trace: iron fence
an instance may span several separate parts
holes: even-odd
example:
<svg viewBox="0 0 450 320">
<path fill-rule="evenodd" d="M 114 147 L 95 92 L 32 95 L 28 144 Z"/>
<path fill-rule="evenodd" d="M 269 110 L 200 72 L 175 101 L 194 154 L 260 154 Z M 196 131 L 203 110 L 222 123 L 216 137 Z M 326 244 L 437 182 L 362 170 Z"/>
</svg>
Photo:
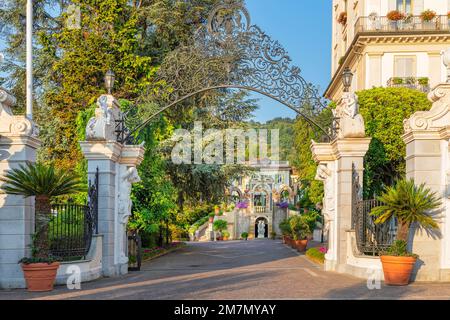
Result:
<svg viewBox="0 0 450 320">
<path fill-rule="evenodd" d="M 365 200 L 363 201 L 359 201 L 356 205 L 355 225 L 356 239 L 358 249 L 361 254 L 376 256 L 390 247 L 393 243 L 395 239 L 397 231 L 397 223 L 395 219 L 392 219 L 383 224 L 375 224 L 376 217 L 370 215 L 373 208 L 383 205 L 382 202 L 375 200 Z"/>
<path fill-rule="evenodd" d="M 370 214 L 373 209 L 384 204 L 377 200 L 363 200 L 362 191 L 359 174 L 353 163 L 352 174 L 352 227 L 355 232 L 357 248 L 360 254 L 365 255 L 377 256 L 382 252 L 389 248 L 393 243 L 395 239 L 397 231 L 397 223 L 395 219 L 392 219 L 383 224 L 375 224 L 376 218 Z"/>
<path fill-rule="evenodd" d="M 360 17 L 355 24 L 355 33 L 404 33 L 437 32 L 450 32 L 450 19 L 445 15 L 437 16 L 430 21 L 422 21 L 421 16 L 409 16 L 402 20 L 398 21 L 393 21 L 384 16 L 374 16 Z"/>
<path fill-rule="evenodd" d="M 430 91 L 430 87 L 428 78 L 406 77 L 393 77 L 388 80 L 387 85 L 389 87 L 400 87 L 412 89 L 427 93 Z"/>
<path fill-rule="evenodd" d="M 97 167 L 94 177 L 94 181 L 89 180 L 88 195 L 88 200 L 87 205 L 82 205 L 70 203 L 64 204 L 52 204 L 51 219 L 49 223 L 49 233 L 50 253 L 55 257 L 63 261 L 75 261 L 85 259 L 90 249 L 93 235 L 98 233 L 98 200 L 99 178 L 99 170 Z"/>
<path fill-rule="evenodd" d="M 65 261 L 72 261 L 85 259 L 90 247 L 95 228 L 95 220 L 90 211 L 89 206 L 72 204 L 54 204 L 52 207 L 52 217 L 49 224 L 49 231 L 50 251 L 53 256 Z"/>
<path fill-rule="evenodd" d="M 140 235 L 136 232 L 130 232 L 128 235 L 128 253 L 129 265 L 128 270 L 131 271 L 140 271 L 142 262 L 142 241 Z"/>
</svg>

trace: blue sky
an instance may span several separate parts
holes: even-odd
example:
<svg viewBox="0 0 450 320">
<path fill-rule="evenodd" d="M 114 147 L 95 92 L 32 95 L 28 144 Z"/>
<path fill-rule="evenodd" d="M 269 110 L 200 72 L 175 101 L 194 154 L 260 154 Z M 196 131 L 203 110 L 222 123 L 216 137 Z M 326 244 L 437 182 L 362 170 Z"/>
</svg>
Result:
<svg viewBox="0 0 450 320">
<path fill-rule="evenodd" d="M 245 0 L 251 16 L 252 23 L 257 25 L 270 36 L 281 43 L 288 51 L 292 60 L 292 64 L 301 68 L 303 77 L 308 81 L 319 86 L 322 93 L 327 86 L 330 79 L 331 47 L 331 0 Z M 296 114 L 284 106 L 268 98 L 255 95 L 256 98 L 260 98 L 260 108 L 255 114 L 255 120 L 263 122 L 278 117 L 289 117 L 294 118 Z M 0 40 L 0 50 L 3 48 Z"/>
<path fill-rule="evenodd" d="M 288 50 L 293 64 L 301 68 L 303 77 L 309 82 L 320 86 L 321 94 L 325 90 L 330 80 L 331 58 L 331 17 L 332 11 L 331 0 L 245 0 L 252 19 L 252 23 L 261 27 L 268 35 L 277 40 Z M 284 106 L 267 98 L 260 99 L 260 108 L 255 114 L 255 120 L 263 122 L 278 117 L 296 117 L 295 113 Z"/>
</svg>

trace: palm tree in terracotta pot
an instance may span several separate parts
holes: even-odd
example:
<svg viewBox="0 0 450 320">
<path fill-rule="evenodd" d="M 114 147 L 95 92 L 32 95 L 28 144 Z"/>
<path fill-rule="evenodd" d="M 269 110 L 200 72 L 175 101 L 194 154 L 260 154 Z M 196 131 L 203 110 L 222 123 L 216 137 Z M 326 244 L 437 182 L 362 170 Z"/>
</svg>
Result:
<svg viewBox="0 0 450 320">
<path fill-rule="evenodd" d="M 57 169 L 53 165 L 35 164 L 28 163 L 20 166 L 7 172 L 5 176 L 0 178 L 3 183 L 0 189 L 3 193 L 22 196 L 26 198 L 31 197 L 35 197 L 35 227 L 36 231 L 33 236 L 32 251 L 32 258 L 24 258 L 18 263 L 22 263 L 29 291 L 47 291 L 52 290 L 54 281 L 59 264 L 51 255 L 50 251 L 49 230 L 49 225 L 51 218 L 51 200 L 55 197 L 72 194 L 87 190 L 82 184 L 78 176 L 72 173 Z M 35 281 L 40 276 L 34 277 L 38 272 L 44 272 L 46 281 Z"/>
<path fill-rule="evenodd" d="M 414 267 L 417 260 L 418 256 L 408 251 L 407 246 L 411 228 L 414 223 L 425 229 L 434 230 L 439 229 L 438 223 L 434 220 L 431 212 L 442 206 L 438 196 L 423 184 L 416 186 L 414 180 L 404 180 L 397 181 L 395 186 L 387 188 L 385 192 L 377 199 L 384 204 L 373 209 L 371 214 L 376 217 L 375 224 L 382 224 L 388 222 L 392 219 L 396 219 L 398 226 L 396 240 L 392 246 L 387 251 L 382 254 L 381 258 L 385 279 L 385 283 L 389 285 L 407 285 Z"/>
</svg>

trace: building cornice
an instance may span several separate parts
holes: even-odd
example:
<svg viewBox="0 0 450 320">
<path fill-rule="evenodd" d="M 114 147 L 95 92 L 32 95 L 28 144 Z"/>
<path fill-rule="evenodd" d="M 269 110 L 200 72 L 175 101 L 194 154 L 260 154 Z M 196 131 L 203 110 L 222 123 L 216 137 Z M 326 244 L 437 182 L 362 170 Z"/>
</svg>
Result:
<svg viewBox="0 0 450 320">
<path fill-rule="evenodd" d="M 422 31 L 419 33 L 411 34 L 411 32 L 382 33 L 378 32 L 363 32 L 356 34 L 352 42 L 343 58 L 343 61 L 333 76 L 331 81 L 324 93 L 324 97 L 330 100 L 334 93 L 342 89 L 341 75 L 345 67 L 351 67 L 351 66 L 361 53 L 361 48 L 365 48 L 367 45 L 376 44 L 406 44 L 404 43 L 416 44 L 443 43 L 441 44 L 450 43 L 450 34 L 448 31 L 436 32 L 437 31 L 430 32 Z M 372 55 L 376 55 L 378 53 L 369 53 Z"/>
</svg>

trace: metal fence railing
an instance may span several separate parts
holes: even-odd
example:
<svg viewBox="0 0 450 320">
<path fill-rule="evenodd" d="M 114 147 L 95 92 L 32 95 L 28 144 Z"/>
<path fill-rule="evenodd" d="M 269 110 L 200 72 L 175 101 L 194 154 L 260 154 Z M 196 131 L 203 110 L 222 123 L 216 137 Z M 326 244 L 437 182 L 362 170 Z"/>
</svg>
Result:
<svg viewBox="0 0 450 320">
<path fill-rule="evenodd" d="M 447 15 L 443 15 L 437 16 L 430 21 L 423 21 L 420 16 L 409 16 L 402 20 L 396 21 L 389 20 L 386 16 L 377 16 L 373 16 L 359 17 L 355 25 L 355 33 L 362 33 L 366 32 L 373 33 L 399 33 L 397 32 L 406 33 L 429 32 L 450 32 L 450 20 Z"/>
<path fill-rule="evenodd" d="M 395 219 L 393 219 L 383 224 L 375 224 L 376 217 L 370 215 L 373 208 L 380 206 L 382 203 L 376 200 L 364 200 L 357 203 L 354 213 L 354 230 L 355 228 L 357 246 L 360 253 L 364 255 L 378 256 L 382 252 L 389 248 L 393 243 L 395 239 L 397 231 L 397 223 Z"/>
<path fill-rule="evenodd" d="M 64 261 L 74 261 L 84 259 L 89 251 L 91 244 L 95 228 L 95 221 L 88 206 L 72 204 L 54 204 L 52 207 L 52 217 L 49 224 L 49 233 L 50 251 L 53 256 Z"/>
</svg>

